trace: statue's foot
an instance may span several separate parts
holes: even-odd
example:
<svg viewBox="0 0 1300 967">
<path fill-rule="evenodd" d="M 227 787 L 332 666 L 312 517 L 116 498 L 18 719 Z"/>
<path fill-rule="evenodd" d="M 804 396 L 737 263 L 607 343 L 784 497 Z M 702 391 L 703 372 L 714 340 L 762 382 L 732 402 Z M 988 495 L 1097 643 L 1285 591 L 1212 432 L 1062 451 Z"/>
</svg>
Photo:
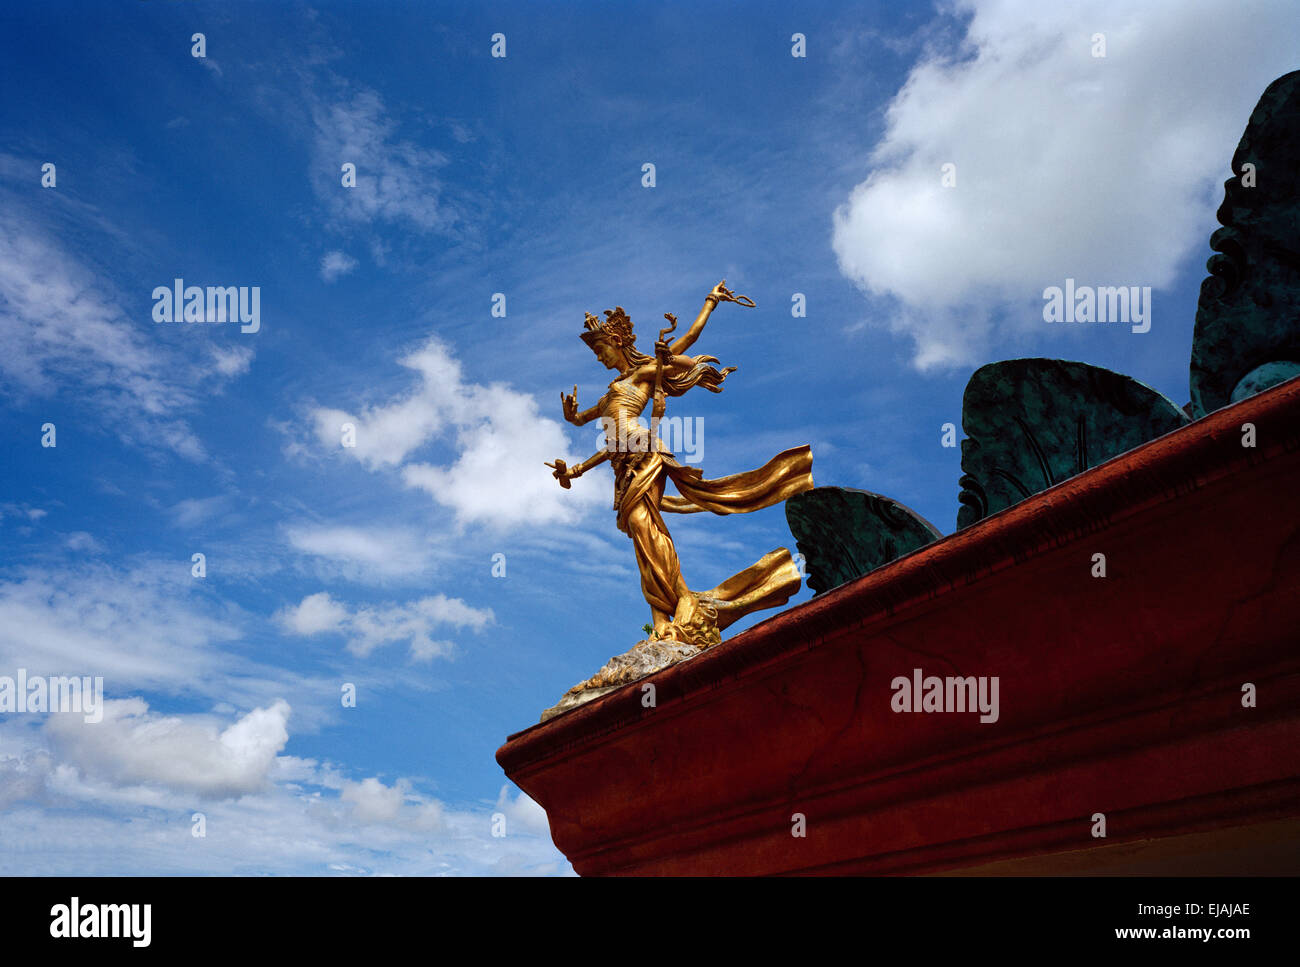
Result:
<svg viewBox="0 0 1300 967">
<path fill-rule="evenodd" d="M 673 622 L 668 626 L 673 640 L 705 649 L 719 643 L 721 639 L 718 621 L 717 603 L 711 598 L 691 591 L 679 599 Z"/>
</svg>

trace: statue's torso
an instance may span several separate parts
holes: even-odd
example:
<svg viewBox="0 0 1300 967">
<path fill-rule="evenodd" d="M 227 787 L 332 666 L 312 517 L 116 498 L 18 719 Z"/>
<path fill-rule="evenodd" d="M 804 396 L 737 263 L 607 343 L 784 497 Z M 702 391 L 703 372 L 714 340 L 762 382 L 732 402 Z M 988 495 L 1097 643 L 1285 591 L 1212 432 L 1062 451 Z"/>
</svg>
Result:
<svg viewBox="0 0 1300 967">
<path fill-rule="evenodd" d="M 615 508 L 619 506 L 623 492 L 632 473 L 655 454 L 673 466 L 678 466 L 671 452 L 656 435 L 638 421 L 652 398 L 652 393 L 644 378 L 633 374 L 610 383 L 608 391 L 600 400 L 599 409 L 605 434 L 606 446 L 611 452 L 611 462 L 616 481 Z"/>
</svg>

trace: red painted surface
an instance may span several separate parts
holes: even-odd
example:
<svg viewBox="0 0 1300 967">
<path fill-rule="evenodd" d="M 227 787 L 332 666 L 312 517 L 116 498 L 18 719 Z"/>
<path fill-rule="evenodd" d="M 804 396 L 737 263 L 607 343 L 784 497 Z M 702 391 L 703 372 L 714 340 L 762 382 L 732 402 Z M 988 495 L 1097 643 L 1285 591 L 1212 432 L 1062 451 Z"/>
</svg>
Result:
<svg viewBox="0 0 1300 967">
<path fill-rule="evenodd" d="M 509 777 L 547 810 L 554 840 L 581 874 L 921 873 L 1300 816 L 1300 380 L 1294 380 L 1182 428 L 749 630 L 653 677 L 657 707 L 644 709 L 639 682 L 510 738 L 496 755 Z M 981 725 L 978 714 L 893 712 L 891 681 L 920 667 L 926 675 L 998 676 L 1000 716 Z M 1093 813 L 1106 814 L 1107 839 L 1091 836 Z M 1094 553 L 1106 554 L 1107 577 L 1091 577 Z M 1257 447 L 1243 448 L 1241 425 L 1255 424 Z M 1257 707 L 1241 706 L 1246 681 L 1257 687 Z M 792 837 L 792 814 L 806 816 L 806 837 Z"/>
</svg>

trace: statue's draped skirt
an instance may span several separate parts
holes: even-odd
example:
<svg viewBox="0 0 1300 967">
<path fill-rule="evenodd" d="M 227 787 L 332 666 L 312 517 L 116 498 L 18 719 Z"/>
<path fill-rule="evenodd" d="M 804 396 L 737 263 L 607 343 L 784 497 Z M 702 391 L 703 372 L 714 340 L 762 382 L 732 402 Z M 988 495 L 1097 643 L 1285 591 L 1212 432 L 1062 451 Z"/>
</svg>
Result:
<svg viewBox="0 0 1300 967">
<path fill-rule="evenodd" d="M 812 454 L 808 445 L 781 452 L 761 468 L 712 480 L 703 479 L 699 468 L 683 466 L 668 452 L 618 453 L 613 459 L 616 483 L 615 504 L 618 526 L 633 540 L 645 599 L 656 609 L 672 617 L 680 597 L 687 592 L 672 539 L 662 516 L 663 512 L 680 513 L 710 511 L 718 515 L 756 511 L 781 502 L 814 486 L 811 474 Z M 716 600 L 720 630 L 749 612 L 783 604 L 800 586 L 799 573 L 788 551 L 781 547 L 713 589 L 696 593 Z M 667 481 L 672 480 L 681 497 L 664 494 Z"/>
</svg>

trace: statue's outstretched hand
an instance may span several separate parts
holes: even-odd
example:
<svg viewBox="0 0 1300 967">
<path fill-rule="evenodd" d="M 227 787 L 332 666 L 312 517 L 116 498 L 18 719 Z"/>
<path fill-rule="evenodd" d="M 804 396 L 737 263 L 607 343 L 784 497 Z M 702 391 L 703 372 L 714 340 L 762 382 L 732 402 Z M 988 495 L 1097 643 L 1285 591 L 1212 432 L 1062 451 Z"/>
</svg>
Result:
<svg viewBox="0 0 1300 967">
<path fill-rule="evenodd" d="M 709 296 L 720 302 L 725 301 L 735 301 L 734 292 L 726 287 L 725 279 L 715 285 Z"/>
<path fill-rule="evenodd" d="M 711 298 L 715 300 L 719 303 L 724 301 L 729 302 L 733 302 L 745 307 L 754 307 L 755 303 L 749 297 L 742 295 L 738 296 L 730 289 L 725 286 L 725 279 L 717 284 L 706 298 Z"/>
<path fill-rule="evenodd" d="M 576 396 L 577 388 L 575 384 L 572 396 L 561 392 L 562 405 L 564 418 L 571 423 L 576 423 L 578 412 L 578 406 Z"/>
<path fill-rule="evenodd" d="M 553 475 L 564 489 L 570 489 L 571 485 L 570 480 L 576 475 L 571 472 L 564 460 L 557 458 L 554 463 L 544 463 L 544 465 L 553 468 Z"/>
</svg>

